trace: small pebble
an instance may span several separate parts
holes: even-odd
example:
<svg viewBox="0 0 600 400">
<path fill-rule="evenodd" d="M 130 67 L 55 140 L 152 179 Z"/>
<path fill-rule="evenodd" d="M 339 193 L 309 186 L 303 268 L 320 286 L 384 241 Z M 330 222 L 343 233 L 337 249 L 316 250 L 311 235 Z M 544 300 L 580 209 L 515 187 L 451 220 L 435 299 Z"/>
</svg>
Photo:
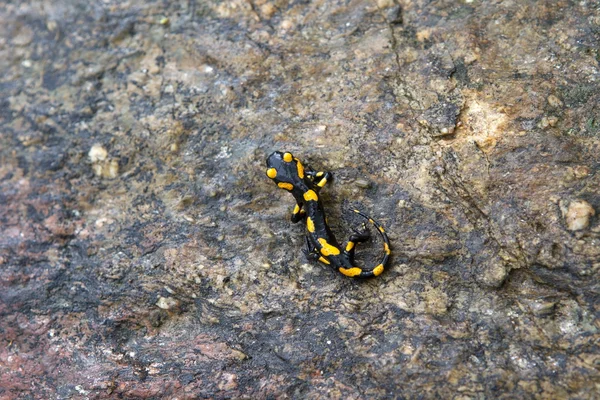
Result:
<svg viewBox="0 0 600 400">
<path fill-rule="evenodd" d="M 93 163 L 106 160 L 108 153 L 107 151 L 102 145 L 98 144 L 94 144 L 90 150 L 88 154 L 89 157 L 91 162 Z"/>
<path fill-rule="evenodd" d="M 156 301 L 156 306 L 157 306 L 162 309 L 167 310 L 172 309 L 177 307 L 179 303 L 178 300 L 168 297 L 167 298 L 163 297 L 159 297 L 157 303 Z"/>
<path fill-rule="evenodd" d="M 591 205 L 587 202 L 583 200 L 573 200 L 569 205 L 566 213 L 565 218 L 567 229 L 572 231 L 583 230 L 589 226 L 589 221 L 591 216 L 595 215 L 595 211 Z"/>
<path fill-rule="evenodd" d="M 108 165 L 103 174 L 103 176 L 112 179 L 116 178 L 118 175 L 119 170 L 119 166 L 117 160 L 112 159 L 108 164 Z"/>
<path fill-rule="evenodd" d="M 537 300 L 529 302 L 527 304 L 534 315 L 541 316 L 551 314 L 555 308 L 557 302 L 551 301 L 541 299 L 537 299 Z"/>
<path fill-rule="evenodd" d="M 494 262 L 489 265 L 484 271 L 480 279 L 487 286 L 495 288 L 499 288 L 503 284 L 506 279 L 508 275 L 508 270 L 504 263 L 500 262 Z"/>
<path fill-rule="evenodd" d="M 394 6 L 394 1 L 392 0 L 377 0 L 377 5 L 379 9 L 382 9 Z"/>
<path fill-rule="evenodd" d="M 267 3 L 260 7 L 262 13 L 265 17 L 270 18 L 273 16 L 276 11 L 276 9 L 274 5 L 270 3 Z"/>
<path fill-rule="evenodd" d="M 557 96 L 553 95 L 549 95 L 547 99 L 548 102 L 550 106 L 555 107 L 560 107 L 564 104 L 563 103 Z"/>
<path fill-rule="evenodd" d="M 580 165 L 573 168 L 573 172 L 576 178 L 579 179 L 585 178 L 591 174 L 591 171 L 589 167 Z"/>
<path fill-rule="evenodd" d="M 558 118 L 554 116 L 550 116 L 548 117 L 543 117 L 540 122 L 540 127 L 545 129 L 546 128 L 550 126 L 551 127 L 557 126 L 556 125 L 558 121 Z"/>
<path fill-rule="evenodd" d="M 57 22 L 53 20 L 49 20 L 46 25 L 47 29 L 51 32 L 52 32 L 56 30 L 58 26 Z"/>
<path fill-rule="evenodd" d="M 94 144 L 88 153 L 88 157 L 92 163 L 92 168 L 95 174 L 100 177 L 106 178 L 113 179 L 117 177 L 119 172 L 119 165 L 117 159 L 109 159 L 107 150 L 103 146 L 99 144 Z"/>
<path fill-rule="evenodd" d="M 284 30 L 290 30 L 293 26 L 292 22 L 291 21 L 286 19 L 282 21 L 280 27 Z"/>
<path fill-rule="evenodd" d="M 370 187 L 370 182 L 364 179 L 357 179 L 355 182 L 355 183 L 358 187 L 363 188 L 365 189 Z"/>
</svg>

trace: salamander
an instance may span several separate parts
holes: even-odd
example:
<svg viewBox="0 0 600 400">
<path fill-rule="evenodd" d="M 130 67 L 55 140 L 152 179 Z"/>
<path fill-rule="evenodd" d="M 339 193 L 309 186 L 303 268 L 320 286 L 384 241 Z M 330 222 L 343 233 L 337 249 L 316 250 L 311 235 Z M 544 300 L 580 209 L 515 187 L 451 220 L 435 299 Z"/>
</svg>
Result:
<svg viewBox="0 0 600 400">
<path fill-rule="evenodd" d="M 290 220 L 294 223 L 304 221 L 306 226 L 307 234 L 305 238 L 305 247 L 303 251 L 308 259 L 322 262 L 349 277 L 364 278 L 379 276 L 383 271 L 391 253 L 389 239 L 383 227 L 372 218 L 358 210 L 352 210 L 370 222 L 379 232 L 383 241 L 384 251 L 383 257 L 377 265 L 369 270 L 356 265 L 354 258 L 356 244 L 367 241 L 371 236 L 367 229 L 356 231 L 350 237 L 344 248 L 340 246 L 328 225 L 323 205 L 319 197 L 319 192 L 332 177 L 332 172 L 316 171 L 309 167 L 304 165 L 289 152 L 274 151 L 266 160 L 266 175 L 281 188 L 291 193 L 295 199 L 296 203 Z"/>
</svg>

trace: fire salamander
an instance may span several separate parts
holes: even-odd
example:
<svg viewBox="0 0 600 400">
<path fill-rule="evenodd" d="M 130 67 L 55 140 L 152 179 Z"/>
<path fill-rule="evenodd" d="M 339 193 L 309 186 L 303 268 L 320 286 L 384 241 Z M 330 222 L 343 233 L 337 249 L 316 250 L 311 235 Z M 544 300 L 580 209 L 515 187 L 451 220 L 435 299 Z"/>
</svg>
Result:
<svg viewBox="0 0 600 400">
<path fill-rule="evenodd" d="M 319 191 L 332 177 L 331 172 L 318 172 L 303 164 L 289 152 L 283 152 L 275 151 L 268 157 L 266 175 L 276 183 L 278 187 L 289 191 L 294 197 L 297 203 L 292 213 L 291 220 L 294 224 L 304 219 L 308 233 L 306 237 L 306 246 L 303 251 L 308 259 L 319 261 L 332 267 L 348 277 L 365 278 L 377 276 L 382 273 L 391 253 L 389 240 L 383 227 L 371 218 L 358 210 L 353 210 L 374 225 L 381 235 L 384 247 L 384 255 L 380 263 L 371 269 L 364 269 L 356 265 L 354 261 L 355 244 L 367 241 L 370 237 L 369 230 L 356 231 L 351 235 L 345 248 L 341 248 L 328 225 L 323 206 L 319 198 Z"/>
</svg>

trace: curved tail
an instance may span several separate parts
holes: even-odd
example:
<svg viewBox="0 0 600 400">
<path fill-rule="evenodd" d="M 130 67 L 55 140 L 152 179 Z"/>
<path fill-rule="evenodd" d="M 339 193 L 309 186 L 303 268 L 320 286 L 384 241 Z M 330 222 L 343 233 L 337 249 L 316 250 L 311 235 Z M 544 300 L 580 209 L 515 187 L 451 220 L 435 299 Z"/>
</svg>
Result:
<svg viewBox="0 0 600 400">
<path fill-rule="evenodd" d="M 355 277 L 364 278 L 379 276 L 382 273 L 391 253 L 390 244 L 389 239 L 383 227 L 371 217 L 367 215 L 356 209 L 353 210 L 353 211 L 369 221 L 372 225 L 373 224 L 380 234 L 383 242 L 384 249 L 384 253 L 383 257 L 378 265 L 368 271 L 363 271 Z"/>
</svg>

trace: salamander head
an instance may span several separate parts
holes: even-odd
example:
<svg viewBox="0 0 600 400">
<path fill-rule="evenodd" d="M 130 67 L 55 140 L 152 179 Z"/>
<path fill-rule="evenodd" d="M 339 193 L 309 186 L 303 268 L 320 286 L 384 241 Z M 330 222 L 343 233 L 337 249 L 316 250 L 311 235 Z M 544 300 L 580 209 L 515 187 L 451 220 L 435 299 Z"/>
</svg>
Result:
<svg viewBox="0 0 600 400">
<path fill-rule="evenodd" d="M 277 183 L 287 183 L 291 184 L 298 181 L 299 173 L 298 160 L 294 158 L 292 154 L 288 152 L 275 151 L 268 157 L 266 162 L 267 168 L 266 173 L 269 178 L 274 180 Z M 279 185 L 281 187 L 285 186 Z"/>
</svg>

